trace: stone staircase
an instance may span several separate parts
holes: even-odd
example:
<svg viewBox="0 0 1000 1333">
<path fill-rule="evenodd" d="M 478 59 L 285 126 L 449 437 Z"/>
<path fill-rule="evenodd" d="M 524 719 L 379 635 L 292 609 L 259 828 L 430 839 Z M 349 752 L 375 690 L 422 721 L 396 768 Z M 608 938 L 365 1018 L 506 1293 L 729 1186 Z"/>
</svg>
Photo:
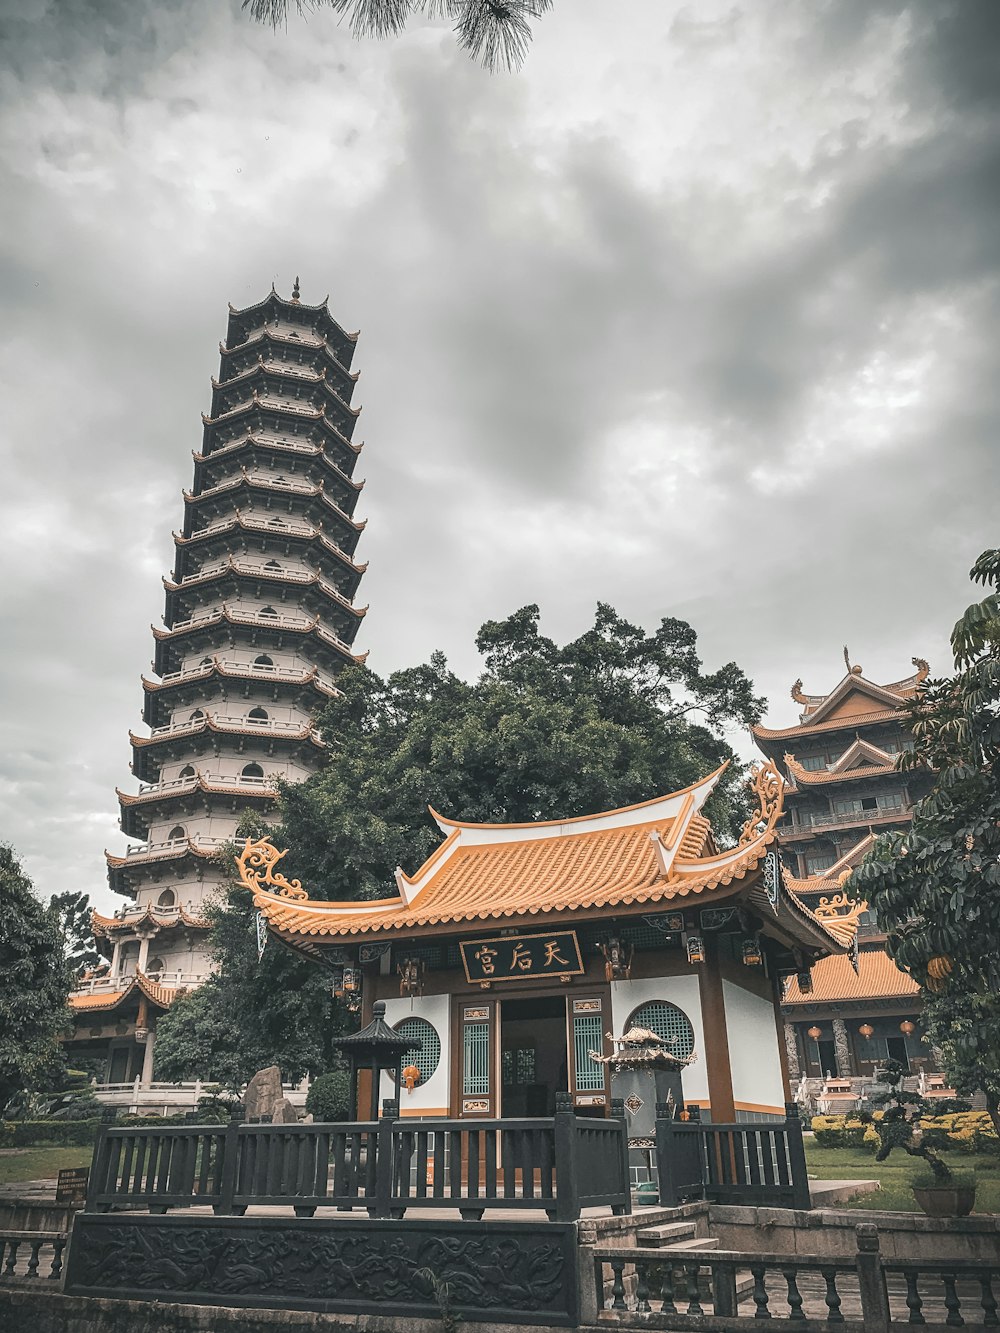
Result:
<svg viewBox="0 0 1000 1333">
<path fill-rule="evenodd" d="M 638 1247 L 659 1251 L 666 1258 L 675 1255 L 679 1258 L 689 1258 L 692 1254 L 709 1253 L 721 1247 L 718 1238 L 696 1235 L 696 1225 L 688 1220 L 647 1227 L 638 1231 L 635 1238 Z M 748 1271 L 737 1274 L 736 1293 L 738 1302 L 751 1295 L 753 1288 L 753 1276 Z M 698 1283 L 701 1296 L 711 1297 L 711 1271 L 706 1267 L 700 1270 Z"/>
</svg>

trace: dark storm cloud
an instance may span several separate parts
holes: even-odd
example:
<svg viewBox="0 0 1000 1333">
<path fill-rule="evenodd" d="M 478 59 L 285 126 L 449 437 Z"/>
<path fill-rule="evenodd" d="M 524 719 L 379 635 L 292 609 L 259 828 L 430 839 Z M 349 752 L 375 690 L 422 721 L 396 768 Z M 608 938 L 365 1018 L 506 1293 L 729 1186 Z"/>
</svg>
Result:
<svg viewBox="0 0 1000 1333">
<path fill-rule="evenodd" d="M 580 633 L 599 597 L 645 625 L 675 613 L 697 625 L 710 666 L 735 657 L 774 699 L 775 721 L 791 721 L 790 679 L 821 690 L 835 683 L 844 639 L 874 678 L 898 679 L 914 652 L 944 665 L 947 629 L 967 598 L 966 568 L 996 536 L 999 107 L 995 6 L 843 0 L 818 6 L 635 3 L 626 24 L 600 0 L 562 0 L 542 26 L 523 76 L 489 79 L 456 52 L 447 30 L 424 26 L 393 46 L 356 45 L 323 14 L 278 34 L 251 26 L 235 4 L 76 2 L 26 5 L 2 19 L 0 186 L 8 215 L 0 239 L 0 386 L 8 417 L 1 510 L 19 573 L 4 586 L 2 794 L 6 826 L 44 889 L 101 885 L 100 847 L 116 844 L 114 784 L 127 784 L 127 727 L 134 727 L 172 545 L 227 311 L 301 275 L 307 301 L 333 288 L 331 309 L 350 328 L 359 324 L 365 517 L 364 643 L 383 672 L 443 648 L 461 671 L 473 670 L 472 634 L 481 621 L 536 600 L 557 638 Z"/>
</svg>

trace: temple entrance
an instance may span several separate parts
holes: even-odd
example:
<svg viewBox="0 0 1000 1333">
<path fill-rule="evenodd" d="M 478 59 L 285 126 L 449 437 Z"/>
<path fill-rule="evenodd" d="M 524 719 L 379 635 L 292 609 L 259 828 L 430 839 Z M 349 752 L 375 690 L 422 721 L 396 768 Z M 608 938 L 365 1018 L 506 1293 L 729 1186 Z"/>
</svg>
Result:
<svg viewBox="0 0 1000 1333">
<path fill-rule="evenodd" d="M 836 1076 L 838 1072 L 836 1056 L 836 1047 L 834 1041 L 829 1039 L 817 1041 L 820 1072 L 820 1077 Z"/>
<path fill-rule="evenodd" d="M 546 1117 L 554 1114 L 556 1093 L 568 1090 L 566 998 L 562 995 L 548 997 L 502 1000 L 500 1007 L 501 1051 L 501 1115 L 505 1117 Z"/>
</svg>

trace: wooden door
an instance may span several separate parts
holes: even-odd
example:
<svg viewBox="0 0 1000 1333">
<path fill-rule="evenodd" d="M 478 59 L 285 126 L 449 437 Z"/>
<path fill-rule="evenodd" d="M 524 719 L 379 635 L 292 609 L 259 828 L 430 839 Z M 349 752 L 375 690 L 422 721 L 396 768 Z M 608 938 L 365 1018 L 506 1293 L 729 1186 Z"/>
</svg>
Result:
<svg viewBox="0 0 1000 1333">
<path fill-rule="evenodd" d="M 608 1054 L 608 1040 L 605 1035 L 605 1028 L 610 1026 L 610 1007 L 606 996 L 600 995 L 567 996 L 567 1033 L 569 1088 L 575 1107 L 592 1108 L 606 1114 L 610 1099 L 608 1066 L 592 1059 L 589 1053 Z"/>
<path fill-rule="evenodd" d="M 456 1092 L 453 1102 L 460 1117 L 498 1117 L 500 1097 L 498 1007 L 494 999 L 457 1002 L 456 1043 L 457 1059 L 455 1068 Z"/>
</svg>

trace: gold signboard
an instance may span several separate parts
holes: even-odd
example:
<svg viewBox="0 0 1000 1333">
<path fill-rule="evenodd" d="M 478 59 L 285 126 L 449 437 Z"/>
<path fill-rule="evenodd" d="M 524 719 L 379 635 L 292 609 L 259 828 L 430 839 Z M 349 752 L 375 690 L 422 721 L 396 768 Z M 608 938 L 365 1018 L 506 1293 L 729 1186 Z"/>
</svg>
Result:
<svg viewBox="0 0 1000 1333">
<path fill-rule="evenodd" d="M 553 976 L 559 977 L 583 974 L 584 969 L 576 931 L 563 931 L 530 935 L 510 936 L 461 943 L 460 948 L 467 981 L 482 983 Z"/>
</svg>

